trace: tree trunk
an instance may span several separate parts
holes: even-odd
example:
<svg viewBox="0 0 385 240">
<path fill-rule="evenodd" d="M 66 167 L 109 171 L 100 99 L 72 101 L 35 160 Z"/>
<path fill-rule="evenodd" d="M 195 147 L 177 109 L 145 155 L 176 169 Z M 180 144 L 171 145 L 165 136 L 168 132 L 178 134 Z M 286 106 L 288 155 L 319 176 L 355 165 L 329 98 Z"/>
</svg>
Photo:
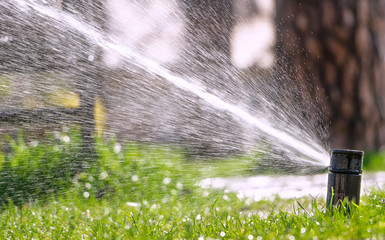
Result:
<svg viewBox="0 0 385 240">
<path fill-rule="evenodd" d="M 385 0 L 343 0 L 339 1 L 327 0 L 314 1 L 306 0 L 277 0 L 277 21 L 278 29 L 277 50 L 278 56 L 285 56 L 280 63 L 292 67 L 291 76 L 294 82 L 308 89 L 309 94 L 302 97 L 317 99 L 322 106 L 327 118 L 331 123 L 331 143 L 334 148 L 344 148 L 377 149 L 385 143 L 385 83 L 384 75 L 385 71 L 384 59 L 385 53 Z"/>
</svg>

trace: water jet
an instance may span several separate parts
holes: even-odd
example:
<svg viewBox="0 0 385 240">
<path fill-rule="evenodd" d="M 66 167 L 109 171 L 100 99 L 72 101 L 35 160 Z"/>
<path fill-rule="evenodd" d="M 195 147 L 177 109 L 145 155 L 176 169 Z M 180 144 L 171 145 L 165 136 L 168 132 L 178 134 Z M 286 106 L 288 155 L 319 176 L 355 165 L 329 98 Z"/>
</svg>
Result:
<svg viewBox="0 0 385 240">
<path fill-rule="evenodd" d="M 103 80 L 109 78 L 101 76 L 124 72 L 128 75 L 136 75 L 147 74 L 163 82 L 159 86 L 153 89 L 154 81 L 132 93 L 129 98 L 124 94 L 128 104 L 135 102 L 141 112 L 143 108 L 146 116 L 159 116 L 151 110 L 162 111 L 162 128 L 158 128 L 159 120 L 154 118 L 157 132 L 163 132 L 158 139 L 185 144 L 183 139 L 190 139 L 205 140 L 204 136 L 212 137 L 217 145 L 224 146 L 228 149 L 242 150 L 243 144 L 235 140 L 227 141 L 221 137 L 231 135 L 228 123 L 229 116 L 236 120 L 235 129 L 241 129 L 240 138 L 244 136 L 243 131 L 249 136 L 249 132 L 258 132 L 258 134 L 250 134 L 251 138 L 256 139 L 265 155 L 271 155 L 272 149 L 276 149 L 277 155 L 280 159 L 274 167 L 291 164 L 299 168 L 307 168 L 314 166 L 323 168 L 328 165 L 329 154 L 319 137 L 324 133 L 304 123 L 308 122 L 298 118 L 302 114 L 287 114 L 292 112 L 303 111 L 298 108 L 294 108 L 283 99 L 276 100 L 276 96 L 285 96 L 282 89 L 276 90 L 274 84 L 267 86 L 261 86 L 252 90 L 258 101 L 257 105 L 228 98 L 229 92 L 236 97 L 243 94 L 233 93 L 234 85 L 224 81 L 208 71 L 209 76 L 198 74 L 186 74 L 175 70 L 168 65 L 164 65 L 148 57 L 139 50 L 127 44 L 113 33 L 101 31 L 102 27 L 96 27 L 92 24 L 88 24 L 80 17 L 71 12 L 59 11 L 33 1 L 17 0 L 8 3 L 11 17 L 17 20 L 10 23 L 32 19 L 30 28 L 39 27 L 33 32 L 38 36 L 50 29 L 38 24 L 42 18 L 52 29 L 52 41 L 48 38 L 41 42 L 47 42 L 48 50 L 60 46 L 57 55 L 63 58 L 54 61 L 58 66 L 46 65 L 44 61 L 37 61 L 46 68 L 60 68 L 62 64 L 69 67 L 67 71 L 80 79 L 75 85 L 79 88 L 80 108 L 74 111 L 75 119 L 84 128 L 85 152 L 91 152 L 92 146 L 93 100 L 100 92 L 101 86 L 112 85 Z M 93 48 L 101 52 L 110 52 L 125 60 L 120 67 L 109 68 L 102 63 L 94 63 Z M 224 72 L 224 76 L 234 76 L 235 86 L 239 86 L 240 93 L 245 93 L 242 74 L 238 76 L 238 69 L 230 68 Z M 185 109 L 181 102 L 191 102 L 210 114 L 210 118 L 191 109 Z M 29 118 L 19 116 L 26 111 L 14 111 L 2 118 L 15 122 Z M 160 104 L 153 108 L 155 101 L 148 97 L 152 95 L 159 99 L 169 93 L 176 99 L 162 101 L 165 105 Z M 114 94 L 105 94 L 111 102 L 118 106 L 120 114 L 122 100 Z M 171 112 L 171 116 L 163 117 L 164 108 L 170 109 L 176 107 L 187 113 Z M 118 117 L 123 122 L 116 125 L 116 132 L 121 131 L 130 115 L 121 114 L 128 117 Z M 219 81 L 221 86 L 208 87 L 202 78 L 206 78 L 212 82 Z M 147 126 L 153 124 L 145 117 L 137 119 L 141 126 Z M 128 86 L 129 81 L 118 78 L 115 85 Z M 79 48 L 65 37 L 73 35 L 79 44 Z M 253 149 L 256 141 L 244 141 L 248 149 Z M 21 61 L 11 57 L 13 66 L 22 66 Z M 28 115 L 41 117 L 47 115 L 55 120 L 51 115 L 33 112 Z M 35 60 L 34 55 L 44 52 L 36 48 L 36 54 L 23 53 Z M 215 60 L 224 58 L 214 50 L 213 56 Z M 185 134 L 179 134 L 178 129 L 192 129 Z M 58 45 L 56 40 L 61 39 L 57 35 L 63 38 L 63 43 Z M 51 59 L 49 52 L 42 56 Z M 194 143 L 187 143 L 195 148 L 198 144 Z M 227 66 L 220 66 L 219 70 L 227 69 Z M 196 131 L 197 127 L 202 127 L 203 131 Z M 217 126 L 225 126 L 219 132 Z M 209 64 L 206 68 L 213 68 L 213 64 Z M 121 91 L 116 89 L 110 93 L 116 93 Z M 156 94 L 160 89 L 164 95 Z M 15 52 L 20 49 L 16 43 Z M 33 64 L 30 71 L 36 71 Z M 289 159 L 296 159 L 294 165 Z M 263 149 L 265 145 L 269 146 L 268 150 Z M 127 107 L 128 111 L 135 109 Z M 190 134 L 194 137 L 184 137 Z M 32 37 L 28 41 L 34 42 Z M 13 68 L 6 69 L 13 72 Z M 135 101 L 131 100 L 135 94 Z M 34 45 L 30 46 L 35 51 Z M 200 50 L 206 52 L 206 48 Z M 74 58 L 68 58 L 69 54 Z M 265 159 L 273 159 L 275 156 Z M 221 135 L 216 136 L 218 131 Z M 13 29 L 11 23 L 9 28 Z M 289 91 L 287 96 L 293 92 Z M 228 142 L 232 144 L 223 144 Z"/>
<path fill-rule="evenodd" d="M 362 173 L 362 161 L 364 152 L 357 150 L 347 150 L 340 149 L 334 150 L 332 152 L 329 169 L 327 192 L 327 208 L 329 209 L 331 205 L 336 206 L 345 199 L 358 205 L 360 201 L 360 193 Z"/>
</svg>

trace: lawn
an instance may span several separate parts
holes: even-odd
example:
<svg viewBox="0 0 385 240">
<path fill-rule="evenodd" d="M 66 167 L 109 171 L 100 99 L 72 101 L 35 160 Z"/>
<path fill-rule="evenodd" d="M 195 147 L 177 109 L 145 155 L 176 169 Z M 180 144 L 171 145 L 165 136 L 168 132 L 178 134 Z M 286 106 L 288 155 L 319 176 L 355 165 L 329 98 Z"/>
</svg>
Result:
<svg viewBox="0 0 385 240">
<path fill-rule="evenodd" d="M 239 160 L 239 170 L 234 169 L 234 174 L 250 174 L 249 166 L 253 163 L 245 157 L 212 164 L 212 170 L 207 170 L 207 164 L 188 160 L 180 150 L 167 146 L 152 146 L 129 143 L 121 145 L 115 141 L 104 142 L 99 139 L 96 149 L 99 158 L 85 170 L 73 175 L 74 162 L 81 156 L 78 149 L 79 139 L 76 132 L 57 133 L 48 139 L 48 143 L 32 141 L 26 143 L 21 136 L 18 140 L 7 139 L 2 141 L 3 146 L 7 141 L 11 146 L 7 151 L 0 154 L 0 201 L 1 205 L 0 218 L 0 235 L 2 239 L 248 239 L 385 239 L 385 193 L 382 185 L 362 197 L 360 206 L 343 207 L 339 210 L 330 211 L 324 207 L 325 199 L 304 198 L 287 200 L 278 198 L 255 202 L 248 199 L 239 199 L 234 193 L 211 189 L 202 189 L 197 185 L 204 176 L 228 175 L 230 167 Z"/>
</svg>

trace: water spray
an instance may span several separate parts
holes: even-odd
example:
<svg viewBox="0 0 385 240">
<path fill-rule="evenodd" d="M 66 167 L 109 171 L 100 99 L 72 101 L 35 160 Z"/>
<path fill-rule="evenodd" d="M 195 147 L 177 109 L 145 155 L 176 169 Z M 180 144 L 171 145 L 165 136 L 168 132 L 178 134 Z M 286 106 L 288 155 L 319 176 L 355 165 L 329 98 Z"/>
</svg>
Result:
<svg viewBox="0 0 385 240">
<path fill-rule="evenodd" d="M 364 152 L 356 150 L 333 150 L 332 153 L 329 169 L 327 192 L 327 207 L 329 210 L 330 205 L 335 206 L 345 199 L 358 205 L 360 201 L 360 193 L 362 173 L 362 161 Z"/>
</svg>

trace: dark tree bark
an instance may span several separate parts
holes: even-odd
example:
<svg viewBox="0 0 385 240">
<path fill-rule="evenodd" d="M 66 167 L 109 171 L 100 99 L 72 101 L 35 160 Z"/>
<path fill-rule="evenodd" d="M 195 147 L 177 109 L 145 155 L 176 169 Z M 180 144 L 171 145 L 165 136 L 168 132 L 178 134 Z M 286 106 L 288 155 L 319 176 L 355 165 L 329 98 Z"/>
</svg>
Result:
<svg viewBox="0 0 385 240">
<path fill-rule="evenodd" d="M 291 68 L 291 75 L 293 82 L 306 88 L 310 94 L 304 94 L 303 99 L 316 99 L 324 107 L 324 111 L 331 124 L 331 142 L 333 147 L 340 148 L 379 149 L 385 142 L 385 67 L 384 63 L 385 49 L 385 0 L 343 0 L 339 1 L 329 0 L 316 1 L 304 0 L 277 0 L 277 19 L 278 29 L 277 50 L 278 56 L 286 56 L 279 64 Z"/>
</svg>

